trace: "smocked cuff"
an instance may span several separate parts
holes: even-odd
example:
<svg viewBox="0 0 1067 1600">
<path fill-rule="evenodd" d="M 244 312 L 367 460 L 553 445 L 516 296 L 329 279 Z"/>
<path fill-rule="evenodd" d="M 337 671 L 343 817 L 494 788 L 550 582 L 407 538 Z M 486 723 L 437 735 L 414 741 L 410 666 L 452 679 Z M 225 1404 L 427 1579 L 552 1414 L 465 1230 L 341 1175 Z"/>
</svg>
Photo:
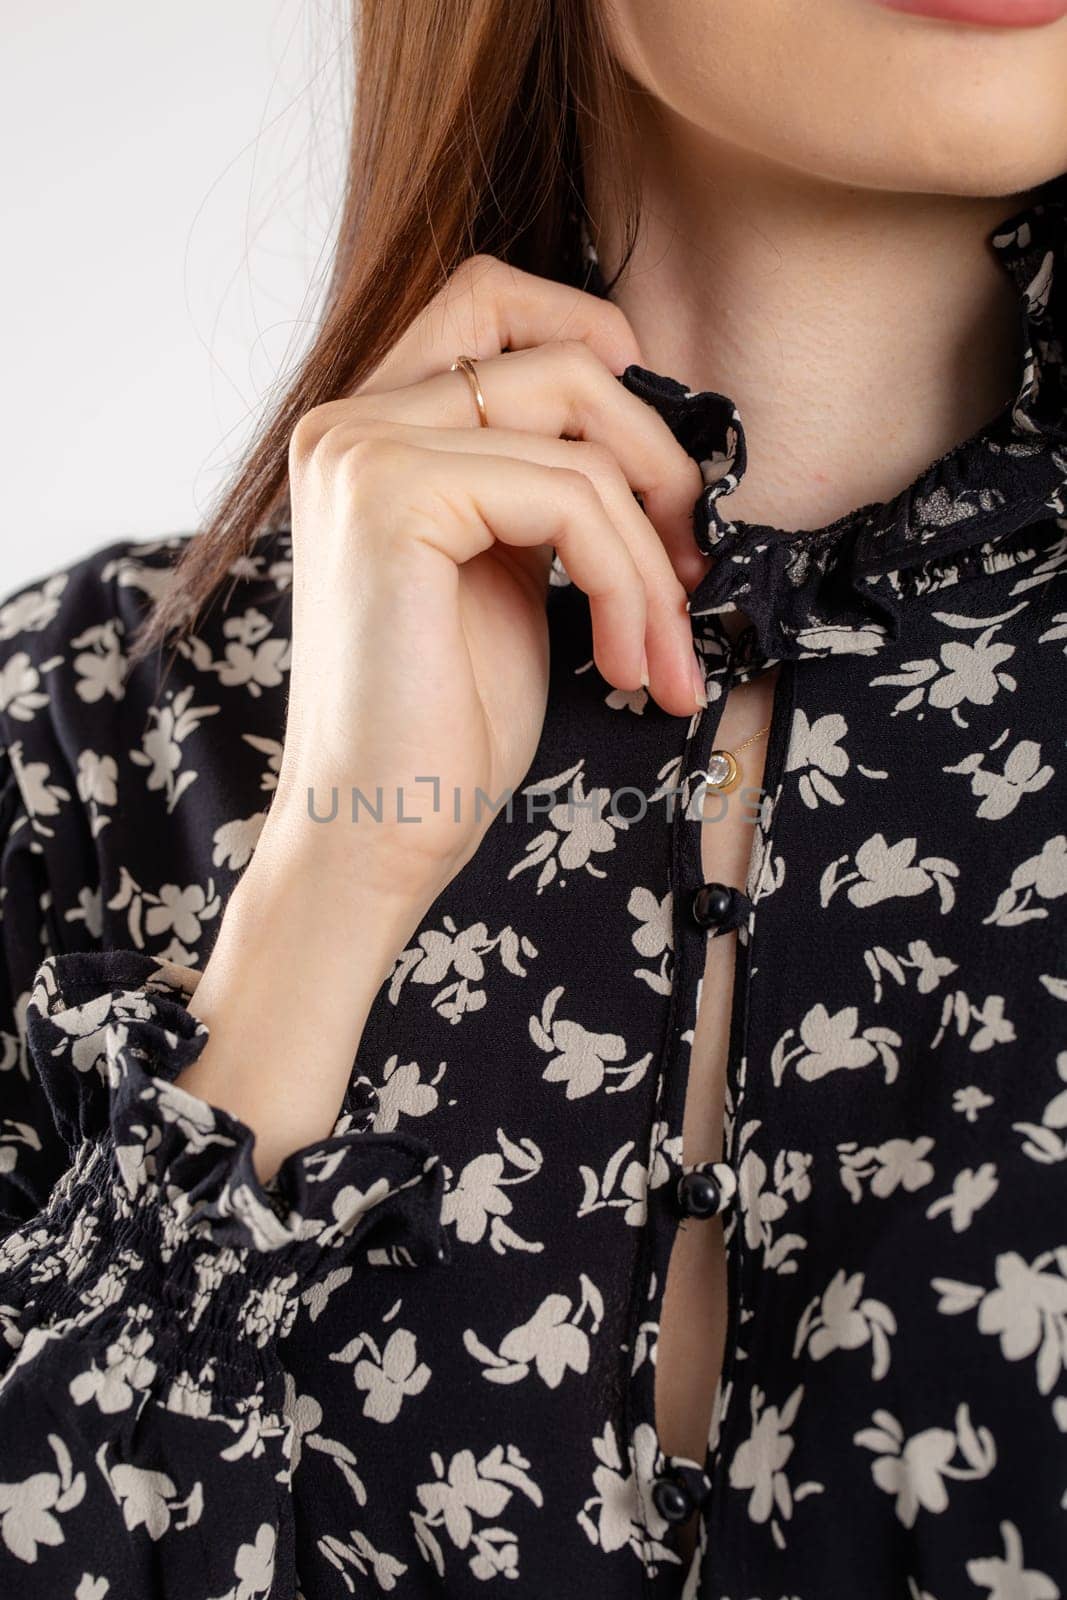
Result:
<svg viewBox="0 0 1067 1600">
<path fill-rule="evenodd" d="M 293 1273 L 301 1288 L 354 1256 L 372 1264 L 418 1265 L 448 1260 L 448 1248 L 441 1222 L 443 1179 L 439 1160 L 424 1142 L 401 1133 L 374 1133 L 375 1092 L 365 1079 L 354 1078 L 332 1134 L 291 1154 L 266 1185 L 252 1167 L 253 1131 L 237 1117 L 187 1092 L 172 1080 L 203 1052 L 209 1028 L 187 1009 L 199 973 L 132 951 L 105 951 L 52 956 L 37 971 L 27 1011 L 27 1039 L 56 1123 L 74 1159 L 83 1161 L 86 1143 L 113 1143 L 113 1201 L 119 1222 L 143 1218 L 165 1261 L 187 1246 L 223 1247 L 246 1255 L 246 1270 L 265 1279 Z"/>
</svg>

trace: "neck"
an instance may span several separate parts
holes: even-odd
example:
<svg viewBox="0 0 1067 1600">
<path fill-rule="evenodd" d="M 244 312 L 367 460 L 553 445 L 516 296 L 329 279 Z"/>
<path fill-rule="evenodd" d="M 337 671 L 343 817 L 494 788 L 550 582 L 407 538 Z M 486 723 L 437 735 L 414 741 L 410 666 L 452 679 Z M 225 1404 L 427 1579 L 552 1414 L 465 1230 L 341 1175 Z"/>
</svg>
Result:
<svg viewBox="0 0 1067 1600">
<path fill-rule="evenodd" d="M 886 500 L 905 487 L 924 467 L 981 427 L 1014 395 L 1018 381 L 1018 295 L 985 240 L 999 221 L 1025 202 L 1023 197 L 972 198 L 853 188 L 798 173 L 718 142 L 644 97 L 638 97 L 637 179 L 642 221 L 637 247 L 612 295 L 631 322 L 647 364 L 696 388 L 719 390 L 736 401 L 745 427 L 749 468 L 729 503 L 730 516 L 795 529 L 821 526 L 868 502 Z M 589 191 L 602 273 L 611 281 L 623 251 L 610 206 L 601 204 L 595 177 Z"/>
</svg>

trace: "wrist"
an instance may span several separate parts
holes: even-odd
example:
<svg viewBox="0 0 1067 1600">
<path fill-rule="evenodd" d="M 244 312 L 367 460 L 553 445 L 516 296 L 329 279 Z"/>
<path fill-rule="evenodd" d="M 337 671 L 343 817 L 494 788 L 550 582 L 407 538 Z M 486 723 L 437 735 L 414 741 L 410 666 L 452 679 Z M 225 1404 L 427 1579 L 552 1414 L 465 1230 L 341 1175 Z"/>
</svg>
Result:
<svg viewBox="0 0 1067 1600">
<path fill-rule="evenodd" d="M 429 886 L 417 895 L 413 886 L 388 882 L 377 862 L 364 865 L 350 851 L 340 860 L 323 848 L 295 849 L 273 837 L 262 839 L 229 899 L 211 961 L 228 945 L 231 960 L 275 967 L 279 974 L 315 975 L 327 989 L 337 977 L 354 1000 L 362 992 L 372 995 L 388 975 L 397 956 L 436 896 Z"/>
<path fill-rule="evenodd" d="M 355 874 L 324 876 L 322 858 L 277 853 L 271 840 L 262 855 L 257 852 L 230 897 L 214 947 L 189 1003 L 190 1012 L 205 1023 L 210 1034 L 204 1053 L 180 1074 L 181 1086 L 210 1103 L 226 1109 L 253 1128 L 256 1135 L 255 1166 L 261 1178 L 273 1171 L 289 1152 L 327 1134 L 334 1123 L 374 999 L 426 908 L 409 895 L 371 889 Z"/>
<path fill-rule="evenodd" d="M 425 848 L 418 822 L 409 827 L 364 817 L 353 823 L 339 815 L 330 821 L 317 820 L 291 802 L 281 803 L 277 796 L 268 813 L 245 876 L 272 890 L 276 886 L 302 884 L 313 900 L 343 895 L 337 909 L 354 908 L 373 901 L 388 919 L 415 924 L 451 881 L 462 862 L 448 860 L 442 851 Z"/>
</svg>

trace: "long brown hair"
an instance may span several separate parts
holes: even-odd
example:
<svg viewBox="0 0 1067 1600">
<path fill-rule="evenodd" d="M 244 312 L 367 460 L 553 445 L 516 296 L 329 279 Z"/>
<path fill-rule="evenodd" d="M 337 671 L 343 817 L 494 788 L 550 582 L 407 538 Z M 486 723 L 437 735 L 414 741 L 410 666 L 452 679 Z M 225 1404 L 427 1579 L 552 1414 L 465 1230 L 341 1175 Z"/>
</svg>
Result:
<svg viewBox="0 0 1067 1600">
<path fill-rule="evenodd" d="M 623 73 L 609 47 L 599 14 L 603 0 L 352 0 L 355 77 L 348 168 L 336 251 L 318 336 L 207 521 L 188 543 L 132 642 L 131 663 L 188 632 L 218 592 L 233 565 L 265 530 L 287 525 L 289 438 L 299 418 L 312 407 L 353 391 L 375 367 L 460 262 L 473 253 L 487 252 L 541 276 L 559 276 L 562 262 L 576 259 L 575 220 L 584 208 L 583 165 L 590 161 L 620 184 L 617 213 L 628 253 L 636 230 L 636 197 L 627 190 L 620 142 L 628 125 Z"/>
</svg>

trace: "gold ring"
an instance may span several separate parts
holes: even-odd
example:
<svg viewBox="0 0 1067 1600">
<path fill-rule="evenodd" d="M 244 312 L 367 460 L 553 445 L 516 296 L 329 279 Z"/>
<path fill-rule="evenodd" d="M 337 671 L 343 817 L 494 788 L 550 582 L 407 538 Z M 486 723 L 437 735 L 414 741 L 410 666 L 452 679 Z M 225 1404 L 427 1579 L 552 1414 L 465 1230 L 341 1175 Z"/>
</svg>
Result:
<svg viewBox="0 0 1067 1600">
<path fill-rule="evenodd" d="M 488 427 L 489 423 L 484 398 L 475 368 L 477 359 L 461 355 L 452 364 L 450 371 L 462 370 L 466 376 L 477 410 L 481 427 Z"/>
</svg>

